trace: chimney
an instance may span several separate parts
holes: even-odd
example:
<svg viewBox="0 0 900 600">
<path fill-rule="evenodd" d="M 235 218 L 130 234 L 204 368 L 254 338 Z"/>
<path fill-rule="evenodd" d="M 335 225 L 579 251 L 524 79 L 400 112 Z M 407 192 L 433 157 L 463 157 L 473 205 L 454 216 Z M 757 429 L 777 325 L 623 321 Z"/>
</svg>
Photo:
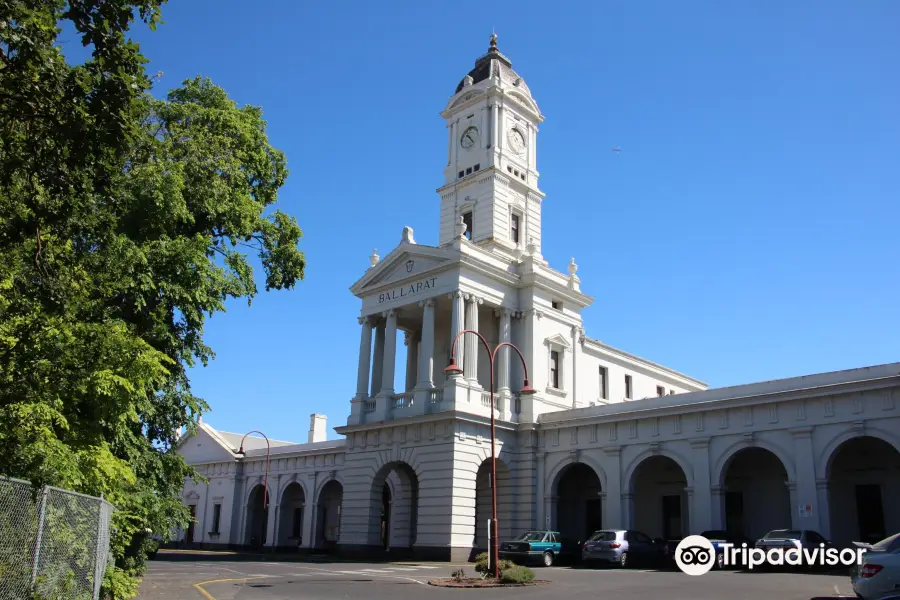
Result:
<svg viewBox="0 0 900 600">
<path fill-rule="evenodd" d="M 310 443 L 321 442 L 326 441 L 327 434 L 326 431 L 326 416 L 319 414 L 312 414 L 310 417 L 310 425 L 308 441 Z"/>
</svg>

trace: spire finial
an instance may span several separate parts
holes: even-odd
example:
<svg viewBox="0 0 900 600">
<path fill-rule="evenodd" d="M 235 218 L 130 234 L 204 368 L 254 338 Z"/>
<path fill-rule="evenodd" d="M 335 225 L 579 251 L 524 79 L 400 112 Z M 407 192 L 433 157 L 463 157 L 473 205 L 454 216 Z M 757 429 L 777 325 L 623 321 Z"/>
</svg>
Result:
<svg viewBox="0 0 900 600">
<path fill-rule="evenodd" d="M 497 36 L 495 31 L 492 27 L 492 33 L 490 37 L 490 49 L 492 50 L 496 50 L 497 48 Z"/>
</svg>

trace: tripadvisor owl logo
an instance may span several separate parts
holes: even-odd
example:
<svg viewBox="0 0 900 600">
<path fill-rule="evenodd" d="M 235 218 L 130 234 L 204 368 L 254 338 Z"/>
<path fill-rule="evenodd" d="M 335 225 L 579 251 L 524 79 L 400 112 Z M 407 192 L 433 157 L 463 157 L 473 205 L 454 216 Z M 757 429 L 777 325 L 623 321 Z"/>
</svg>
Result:
<svg viewBox="0 0 900 600">
<path fill-rule="evenodd" d="M 711 570 L 716 560 L 716 552 L 714 546 L 707 538 L 697 535 L 692 535 L 683 539 L 676 548 L 675 555 L 675 561 L 680 570 L 689 575 L 694 576 L 704 575 Z"/>
</svg>

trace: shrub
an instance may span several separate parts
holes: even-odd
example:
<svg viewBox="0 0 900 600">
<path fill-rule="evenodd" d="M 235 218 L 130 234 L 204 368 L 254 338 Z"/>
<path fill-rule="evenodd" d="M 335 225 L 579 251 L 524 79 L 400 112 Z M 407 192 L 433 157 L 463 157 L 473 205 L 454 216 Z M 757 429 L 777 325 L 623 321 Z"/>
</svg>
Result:
<svg viewBox="0 0 900 600">
<path fill-rule="evenodd" d="M 523 566 L 514 566 L 511 568 L 501 571 L 501 581 L 504 583 L 525 583 L 533 581 L 535 578 L 535 574 L 530 568 Z"/>
<path fill-rule="evenodd" d="M 458 581 L 462 579 L 466 578 L 466 576 L 465 571 L 461 568 L 452 572 L 451 576 L 454 580 Z"/>
<path fill-rule="evenodd" d="M 476 572 L 483 574 L 492 575 L 493 573 L 490 564 L 489 558 L 487 553 L 483 553 L 476 556 L 476 561 L 475 568 Z M 501 575 L 504 571 L 516 566 L 512 561 L 500 559 L 498 564 Z"/>
</svg>

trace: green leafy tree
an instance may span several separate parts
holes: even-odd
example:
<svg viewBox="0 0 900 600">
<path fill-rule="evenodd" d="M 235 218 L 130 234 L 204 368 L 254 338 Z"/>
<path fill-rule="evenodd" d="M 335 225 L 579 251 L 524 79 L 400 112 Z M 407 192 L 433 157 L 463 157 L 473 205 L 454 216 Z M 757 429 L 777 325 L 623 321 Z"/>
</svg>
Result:
<svg viewBox="0 0 900 600">
<path fill-rule="evenodd" d="M 294 219 L 271 208 L 287 175 L 284 155 L 269 144 L 260 108 L 236 105 L 223 90 L 204 78 L 189 80 L 162 100 L 151 97 L 146 61 L 127 33 L 136 18 L 153 28 L 160 20 L 160 0 L 0 0 L 0 473 L 104 497 L 115 505 L 113 551 L 116 567 L 107 571 L 105 587 L 108 598 L 133 597 L 149 544 L 148 529 L 164 535 L 173 527 L 186 524 L 189 516 L 179 500 L 184 478 L 197 476 L 172 449 L 181 428 L 192 429 L 207 405 L 191 393 L 187 369 L 214 356 L 203 340 L 203 322 L 233 298 L 253 298 L 258 292 L 248 253 L 255 253 L 264 268 L 266 290 L 292 288 L 303 276 L 305 260 L 297 245 L 302 233 Z M 92 55 L 83 64 L 68 64 L 57 45 L 61 22 L 68 20 Z"/>
</svg>

